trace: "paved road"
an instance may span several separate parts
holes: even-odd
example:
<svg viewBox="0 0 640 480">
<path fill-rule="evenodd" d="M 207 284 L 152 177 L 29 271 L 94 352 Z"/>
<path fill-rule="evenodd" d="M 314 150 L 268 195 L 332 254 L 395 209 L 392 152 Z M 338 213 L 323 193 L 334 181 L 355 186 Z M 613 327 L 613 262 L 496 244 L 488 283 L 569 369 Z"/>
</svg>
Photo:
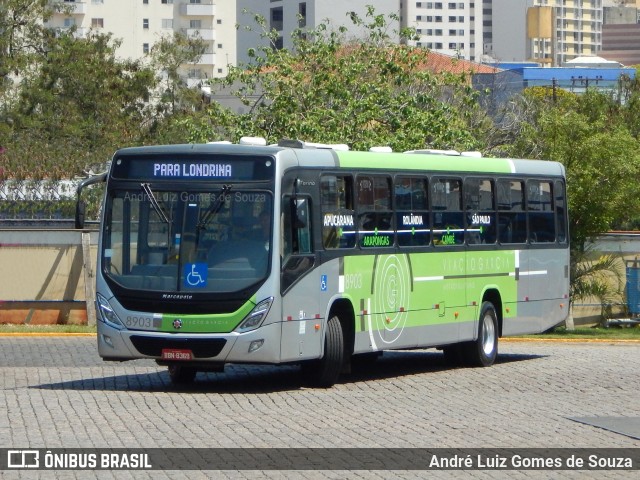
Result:
<svg viewBox="0 0 640 480">
<path fill-rule="evenodd" d="M 195 384 L 184 389 L 172 386 L 165 370 L 148 361 L 105 363 L 98 357 L 93 337 L 0 337 L 0 446 L 5 448 L 156 447 L 265 447 L 478 448 L 482 447 L 557 448 L 640 448 L 640 439 L 571 420 L 575 417 L 625 417 L 636 423 L 640 417 L 640 344 L 504 342 L 496 365 L 484 369 L 446 368 L 439 351 L 388 352 L 375 365 L 359 369 L 328 390 L 305 388 L 297 367 L 229 366 L 224 373 L 198 374 Z M 302 472 L 279 472 L 277 478 L 387 478 L 427 476 L 425 472 Z M 97 472 L 98 478 L 203 478 L 204 472 L 156 472 L 125 473 Z M 476 471 L 465 473 L 474 478 L 551 478 L 552 472 Z M 632 478 L 632 473 L 608 471 L 586 472 L 558 472 L 565 478 Z M 40 478 L 86 478 L 87 472 L 40 472 Z M 261 472 L 241 471 L 207 473 L 232 478 L 261 478 Z M 428 472 L 431 478 L 460 478 L 461 471 Z M 25 473 L 4 472 L 3 478 L 34 478 Z"/>
</svg>

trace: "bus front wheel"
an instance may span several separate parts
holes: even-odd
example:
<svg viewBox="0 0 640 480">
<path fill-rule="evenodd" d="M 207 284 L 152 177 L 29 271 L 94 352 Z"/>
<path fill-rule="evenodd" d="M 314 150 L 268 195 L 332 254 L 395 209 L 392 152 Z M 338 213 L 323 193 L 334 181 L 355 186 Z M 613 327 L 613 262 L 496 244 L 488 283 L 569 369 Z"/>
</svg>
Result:
<svg viewBox="0 0 640 480">
<path fill-rule="evenodd" d="M 168 365 L 168 371 L 171 382 L 175 385 L 183 385 L 188 384 L 193 382 L 197 373 L 197 370 L 191 367 L 184 366 L 180 365 Z"/>
<path fill-rule="evenodd" d="M 340 320 L 338 316 L 333 316 L 328 320 L 325 338 L 324 355 L 322 359 L 305 363 L 302 367 L 302 372 L 311 382 L 315 386 L 327 388 L 333 386 L 337 381 L 342 369 L 344 361 L 344 337 Z"/>
<path fill-rule="evenodd" d="M 494 362 L 497 356 L 498 348 L 498 323 L 496 311 L 494 305 L 490 302 L 483 302 L 479 319 L 478 338 L 474 341 L 469 342 L 465 344 L 463 350 L 467 365 L 483 367 L 491 366 Z"/>
</svg>

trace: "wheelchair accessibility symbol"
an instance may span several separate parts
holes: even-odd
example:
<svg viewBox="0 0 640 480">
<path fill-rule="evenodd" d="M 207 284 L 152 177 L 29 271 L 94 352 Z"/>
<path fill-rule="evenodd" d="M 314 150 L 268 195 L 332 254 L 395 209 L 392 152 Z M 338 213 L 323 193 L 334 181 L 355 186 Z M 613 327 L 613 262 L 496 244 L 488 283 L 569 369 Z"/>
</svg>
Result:
<svg viewBox="0 0 640 480">
<path fill-rule="evenodd" d="M 206 263 L 189 263 L 184 265 L 183 278 L 183 285 L 188 288 L 201 288 L 207 286 L 207 277 L 208 271 Z"/>
</svg>

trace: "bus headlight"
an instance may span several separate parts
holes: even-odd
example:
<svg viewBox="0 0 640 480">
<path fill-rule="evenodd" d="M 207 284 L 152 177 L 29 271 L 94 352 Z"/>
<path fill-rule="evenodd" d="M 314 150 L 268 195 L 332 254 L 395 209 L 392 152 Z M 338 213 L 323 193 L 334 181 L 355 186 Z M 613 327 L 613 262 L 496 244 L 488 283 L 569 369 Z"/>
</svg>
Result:
<svg viewBox="0 0 640 480">
<path fill-rule="evenodd" d="M 258 303 L 240 324 L 237 328 L 237 331 L 243 332 L 251 330 L 258 328 L 266 317 L 273 301 L 273 297 L 270 297 Z"/>
<path fill-rule="evenodd" d="M 113 324 L 119 328 L 125 327 L 124 326 L 107 300 L 106 298 L 99 294 L 97 294 L 97 300 L 98 308 L 100 319 L 104 322 Z"/>
</svg>

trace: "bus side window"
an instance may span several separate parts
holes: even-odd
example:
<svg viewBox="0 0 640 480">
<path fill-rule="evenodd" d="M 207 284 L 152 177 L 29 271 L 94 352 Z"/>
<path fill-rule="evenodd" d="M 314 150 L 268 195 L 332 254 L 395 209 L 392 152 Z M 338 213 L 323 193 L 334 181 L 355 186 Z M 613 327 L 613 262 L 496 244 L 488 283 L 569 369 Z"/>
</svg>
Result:
<svg viewBox="0 0 640 480">
<path fill-rule="evenodd" d="M 295 253 L 306 254 L 312 253 L 310 210 L 310 200 L 305 198 L 292 200 L 292 211 L 294 218 L 292 235 L 294 240 L 293 247 Z"/>
<path fill-rule="evenodd" d="M 353 197 L 353 178 L 349 175 L 323 175 L 321 179 L 320 195 L 321 199 L 322 223 L 322 242 L 325 249 L 344 248 L 353 248 L 355 244 L 355 215 Z"/>
<path fill-rule="evenodd" d="M 567 219 L 566 198 L 564 186 L 561 181 L 556 181 L 554 185 L 555 205 L 556 210 L 557 234 L 558 242 L 563 243 L 567 243 Z"/>
<path fill-rule="evenodd" d="M 532 243 L 546 243 L 555 242 L 556 235 L 555 230 L 555 221 L 554 204 L 552 183 L 550 181 L 530 180 L 527 183 L 528 188 L 527 193 L 527 204 L 529 227 L 529 241 Z"/>
<path fill-rule="evenodd" d="M 428 181 L 426 177 L 397 177 L 394 185 L 396 222 L 398 245 L 403 246 L 424 246 L 429 245 L 431 240 L 430 219 L 428 208 Z"/>
<path fill-rule="evenodd" d="M 464 241 L 464 223 L 462 207 L 462 182 L 460 179 L 438 178 L 433 180 L 431 185 L 432 197 L 433 223 L 433 235 L 434 245 L 441 246 L 461 245 Z"/>
<path fill-rule="evenodd" d="M 394 243 L 393 218 L 391 207 L 391 180 L 388 176 L 376 175 L 358 175 L 357 180 L 358 204 L 357 202 L 359 237 L 359 243 L 361 247 L 392 247 Z"/>
<path fill-rule="evenodd" d="M 468 244 L 493 244 L 496 240 L 496 217 L 494 199 L 494 184 L 492 180 L 487 179 L 467 178 L 464 184 L 466 218 L 466 238 Z"/>
<path fill-rule="evenodd" d="M 282 293 L 286 290 L 314 266 L 315 261 L 311 239 L 311 212 L 310 199 L 285 196 L 283 200 L 281 218 L 281 248 L 282 270 L 281 287 Z"/>
<path fill-rule="evenodd" d="M 527 231 L 524 192 L 524 181 L 518 180 L 500 179 L 497 184 L 498 218 L 498 238 L 499 242 L 504 244 L 517 243 L 526 243 L 527 237 Z"/>
</svg>

